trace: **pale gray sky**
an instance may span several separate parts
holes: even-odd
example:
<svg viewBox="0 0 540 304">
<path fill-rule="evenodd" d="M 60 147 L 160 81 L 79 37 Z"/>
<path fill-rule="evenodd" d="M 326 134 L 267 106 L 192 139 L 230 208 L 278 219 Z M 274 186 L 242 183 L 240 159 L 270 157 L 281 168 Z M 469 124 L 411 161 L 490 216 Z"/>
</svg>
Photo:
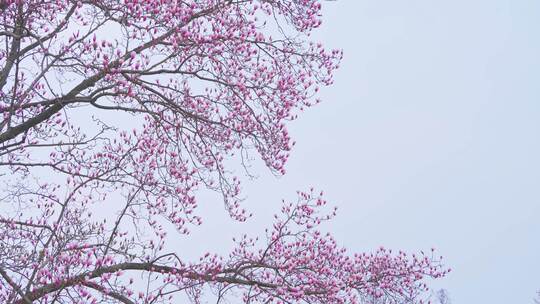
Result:
<svg viewBox="0 0 540 304">
<path fill-rule="evenodd" d="M 434 286 L 448 289 L 454 304 L 501 303 L 531 303 L 536 291 L 540 289 L 540 0 L 456 0 L 450 1 L 416 0 L 342 0 L 325 3 L 323 28 L 313 37 L 330 47 L 343 48 L 346 54 L 333 86 L 324 90 L 324 103 L 307 111 L 290 128 L 297 144 L 287 168 L 289 173 L 279 180 L 257 166 L 254 171 L 261 174 L 260 179 L 245 183 L 246 206 L 256 214 L 249 224 L 226 228 L 225 212 L 215 212 L 218 205 L 201 203 L 201 213 L 205 218 L 204 232 L 196 232 L 194 237 L 206 235 L 207 242 L 186 242 L 186 251 L 225 250 L 231 245 L 229 235 L 240 234 L 249 226 L 251 234 L 259 234 L 261 226 L 271 220 L 270 213 L 278 209 L 280 198 L 294 198 L 294 191 L 312 186 L 325 190 L 328 200 L 340 207 L 338 217 L 328 228 L 333 231 L 338 241 L 353 251 L 373 250 L 380 245 L 412 251 L 436 247 L 454 272 Z"/>
<path fill-rule="evenodd" d="M 540 0 L 465 0 L 443 1 L 360 0 L 331 2 L 325 5 L 325 23 L 318 37 L 328 45 L 344 48 L 345 57 L 334 86 L 325 91 L 325 103 L 311 110 L 295 126 L 294 133 L 299 143 L 289 165 L 290 184 L 312 183 L 324 189 L 342 208 L 335 225 L 336 236 L 349 247 L 360 250 L 382 244 L 390 247 L 412 249 L 435 245 L 455 272 L 439 283 L 448 289 L 455 303 L 531 303 L 536 290 L 540 289 Z"/>
</svg>

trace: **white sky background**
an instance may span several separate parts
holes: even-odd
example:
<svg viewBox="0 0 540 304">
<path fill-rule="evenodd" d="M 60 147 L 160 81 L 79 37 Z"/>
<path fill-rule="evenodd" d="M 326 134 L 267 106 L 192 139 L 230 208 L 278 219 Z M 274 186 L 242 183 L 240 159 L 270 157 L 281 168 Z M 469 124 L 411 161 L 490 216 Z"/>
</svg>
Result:
<svg viewBox="0 0 540 304">
<path fill-rule="evenodd" d="M 312 186 L 325 191 L 327 199 L 340 207 L 338 216 L 329 228 L 340 242 L 352 251 L 372 250 L 380 246 L 411 251 L 436 247 L 453 271 L 448 277 L 437 282 L 436 287 L 447 288 L 454 304 L 481 303 L 531 303 L 536 291 L 540 289 L 540 0 L 462 0 L 444 1 L 422 0 L 341 0 L 324 4 L 324 24 L 314 37 L 330 48 L 344 48 L 345 56 L 333 86 L 323 91 L 324 103 L 307 111 L 292 125 L 291 132 L 297 143 L 287 167 L 287 175 L 278 179 L 257 165 L 254 170 L 261 178 L 244 184 L 247 207 L 256 214 L 248 224 L 229 224 L 219 203 L 200 202 L 205 225 L 192 236 L 205 238 L 205 242 L 185 240 L 185 253 L 209 250 L 226 252 L 232 235 L 247 231 L 256 235 L 278 209 L 280 198 L 294 198 L 294 191 Z"/>
<path fill-rule="evenodd" d="M 325 21 L 317 38 L 329 46 L 344 48 L 345 56 L 334 85 L 324 91 L 324 103 L 310 110 L 294 124 L 293 135 L 298 142 L 288 167 L 288 175 L 269 192 L 260 185 L 248 188 L 250 197 L 263 199 L 278 189 L 288 189 L 312 184 L 325 190 L 328 198 L 340 205 L 340 214 L 331 227 L 338 239 L 352 250 L 369 249 L 381 244 L 391 248 L 424 249 L 435 246 L 454 270 L 448 278 L 441 281 L 439 286 L 447 288 L 454 303 L 531 303 L 536 290 L 540 290 L 540 2 L 532 0 L 462 0 L 444 1 L 422 0 L 344 0 L 325 4 Z"/>
<path fill-rule="evenodd" d="M 540 289 L 540 0 L 456 0 L 450 1 L 408 0 L 341 0 L 324 4 L 324 24 L 314 37 L 330 48 L 344 48 L 345 56 L 333 86 L 323 90 L 323 103 L 305 112 L 290 128 L 297 143 L 283 178 L 275 178 L 256 161 L 252 171 L 260 176 L 257 180 L 244 182 L 245 207 L 255 215 L 247 224 L 234 223 L 227 217 L 222 204 L 216 196 L 204 194 L 200 200 L 199 214 L 203 216 L 204 224 L 189 237 L 179 237 L 169 245 L 185 257 L 195 257 L 207 251 L 225 253 L 232 247 L 231 236 L 247 233 L 260 236 L 279 208 L 281 198 L 294 199 L 296 190 L 308 189 L 312 185 L 325 191 L 327 200 L 339 207 L 338 217 L 328 226 L 339 242 L 353 251 L 372 251 L 379 246 L 416 252 L 435 246 L 453 272 L 433 287 L 448 289 L 454 304 L 501 303 L 531 303 L 536 291 Z"/>
</svg>

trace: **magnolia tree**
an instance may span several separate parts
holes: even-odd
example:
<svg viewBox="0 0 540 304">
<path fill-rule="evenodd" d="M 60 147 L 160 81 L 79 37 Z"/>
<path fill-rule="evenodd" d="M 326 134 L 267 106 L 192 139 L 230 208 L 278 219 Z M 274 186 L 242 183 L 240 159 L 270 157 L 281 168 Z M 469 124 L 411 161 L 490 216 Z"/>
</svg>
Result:
<svg viewBox="0 0 540 304">
<path fill-rule="evenodd" d="M 314 0 L 120 0 L 0 0 L 0 89 L 0 177 L 4 186 L 0 193 L 0 303 L 178 303 L 180 297 L 196 304 L 213 296 L 215 302 L 238 301 L 249 303 L 358 303 L 366 299 L 380 303 L 418 303 L 427 289 L 425 279 L 441 277 L 447 273 L 433 253 L 412 255 L 381 248 L 371 253 L 350 254 L 338 246 L 331 236 L 319 231 L 318 224 L 331 218 L 335 212 L 323 213 L 324 199 L 315 191 L 299 192 L 297 201 L 284 204 L 274 223 L 259 239 L 246 235 L 235 241 L 234 250 L 227 255 L 207 254 L 192 262 L 166 244 L 201 224 L 201 218 L 197 211 L 197 190 L 211 189 L 219 193 L 231 218 L 244 222 L 250 215 L 241 207 L 239 179 L 224 166 L 229 158 L 242 162 L 257 154 L 271 171 L 281 175 L 292 144 L 285 125 L 304 109 L 316 103 L 317 87 L 332 84 L 332 75 L 342 55 L 340 50 L 327 51 L 319 44 L 309 42 L 309 33 L 321 24 L 321 4 Z M 97 210 L 111 210 L 104 218 Z"/>
</svg>

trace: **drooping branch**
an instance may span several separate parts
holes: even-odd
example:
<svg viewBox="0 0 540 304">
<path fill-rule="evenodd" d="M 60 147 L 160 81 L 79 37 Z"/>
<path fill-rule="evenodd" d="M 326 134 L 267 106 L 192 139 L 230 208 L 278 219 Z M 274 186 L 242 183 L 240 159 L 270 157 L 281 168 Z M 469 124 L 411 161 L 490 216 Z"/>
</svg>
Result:
<svg viewBox="0 0 540 304">
<path fill-rule="evenodd" d="M 96 269 L 61 281 L 57 283 L 49 284 L 36 289 L 23 296 L 31 301 L 35 301 L 47 295 L 58 291 L 78 285 L 94 284 L 87 281 L 100 277 L 106 274 L 115 273 L 121 271 L 144 271 L 164 274 L 168 274 L 197 281 L 226 283 L 247 286 L 259 286 L 265 288 L 276 288 L 276 285 L 252 280 L 247 280 L 229 276 L 219 276 L 216 274 L 201 274 L 196 272 L 168 266 L 157 265 L 153 263 L 130 263 L 122 263 Z M 26 304 L 22 299 L 14 303 L 21 304 Z"/>
<path fill-rule="evenodd" d="M 104 287 L 96 283 L 88 281 L 84 281 L 80 284 L 82 285 L 98 291 L 103 294 L 109 297 L 111 297 L 125 304 L 135 304 L 135 302 L 131 300 L 127 297 L 117 292 L 112 291 L 108 290 Z"/>
</svg>

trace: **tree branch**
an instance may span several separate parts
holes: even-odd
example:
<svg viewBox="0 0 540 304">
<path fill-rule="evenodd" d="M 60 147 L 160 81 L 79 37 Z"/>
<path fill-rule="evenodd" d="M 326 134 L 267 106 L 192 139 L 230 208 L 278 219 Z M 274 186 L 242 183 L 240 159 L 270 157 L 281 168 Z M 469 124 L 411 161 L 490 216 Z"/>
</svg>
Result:
<svg viewBox="0 0 540 304">
<path fill-rule="evenodd" d="M 213 282 L 233 284 L 248 286 L 256 286 L 266 288 L 277 288 L 277 285 L 268 283 L 251 280 L 241 279 L 233 277 L 216 276 L 215 274 L 201 274 L 194 271 L 186 270 L 168 266 L 156 265 L 150 262 L 144 263 L 127 262 L 99 268 L 93 271 L 86 272 L 63 280 L 57 283 L 48 284 L 27 293 L 23 296 L 32 301 L 38 300 L 48 294 L 67 288 L 78 285 L 85 285 L 89 280 L 100 277 L 105 274 L 132 270 L 147 271 L 157 273 L 166 273 L 194 280 L 209 282 Z M 17 304 L 27 304 L 22 300 L 14 302 Z"/>
</svg>

